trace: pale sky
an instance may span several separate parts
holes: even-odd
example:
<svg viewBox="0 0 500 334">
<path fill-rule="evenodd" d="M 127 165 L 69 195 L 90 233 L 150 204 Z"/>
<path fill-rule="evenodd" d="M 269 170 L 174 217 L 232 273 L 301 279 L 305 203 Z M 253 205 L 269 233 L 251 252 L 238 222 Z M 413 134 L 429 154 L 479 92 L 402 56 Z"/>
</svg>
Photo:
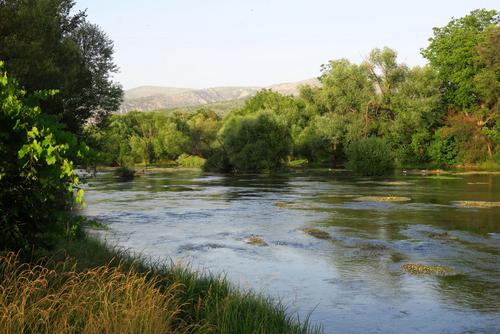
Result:
<svg viewBox="0 0 500 334">
<path fill-rule="evenodd" d="M 362 1 L 358 0 L 249 0 L 245 1 L 215 0 L 141 0 L 76 0 L 78 9 L 87 9 L 89 22 L 98 24 L 115 43 L 115 60 L 121 71 L 115 77 L 126 89 L 144 85 L 202 88 L 218 86 L 260 86 L 306 79 L 318 76 L 320 72 L 320 65 L 332 59 L 345 58 L 355 62 L 361 62 L 372 48 L 387 46 L 397 50 L 399 54 L 399 60 L 411 66 L 425 63 L 419 52 L 432 34 L 432 27 L 446 25 L 452 17 L 461 17 L 478 8 L 500 9 L 500 0 L 425 0 L 415 1 L 393 0 Z"/>
</svg>

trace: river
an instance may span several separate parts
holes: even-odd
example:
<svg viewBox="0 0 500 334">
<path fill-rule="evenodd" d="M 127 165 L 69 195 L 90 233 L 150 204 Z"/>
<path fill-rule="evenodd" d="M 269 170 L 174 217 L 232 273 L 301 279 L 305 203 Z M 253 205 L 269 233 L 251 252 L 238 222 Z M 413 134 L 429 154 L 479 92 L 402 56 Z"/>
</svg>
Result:
<svg viewBox="0 0 500 334">
<path fill-rule="evenodd" d="M 500 202 L 500 175 L 454 175 L 440 176 L 406 175 L 384 179 L 355 178 L 344 172 L 323 170 L 273 175 L 247 175 L 229 176 L 190 171 L 151 172 L 124 183 L 109 173 L 100 173 L 87 183 L 85 215 L 105 222 L 110 228 L 101 235 L 111 242 L 153 258 L 189 264 L 193 269 L 225 274 L 236 285 L 244 289 L 250 288 L 282 300 L 292 313 L 297 313 L 303 320 L 310 312 L 312 322 L 323 326 L 326 333 L 427 333 L 500 332 L 500 207 L 468 207 L 459 201 Z M 447 266 L 453 270 L 453 276 L 411 275 L 401 268 L 409 263 Z M 366 196 L 403 196 L 400 202 L 380 202 Z M 303 231 L 308 228 L 315 228 L 327 233 L 318 238 Z M 247 243 L 252 236 L 265 245 Z"/>
</svg>

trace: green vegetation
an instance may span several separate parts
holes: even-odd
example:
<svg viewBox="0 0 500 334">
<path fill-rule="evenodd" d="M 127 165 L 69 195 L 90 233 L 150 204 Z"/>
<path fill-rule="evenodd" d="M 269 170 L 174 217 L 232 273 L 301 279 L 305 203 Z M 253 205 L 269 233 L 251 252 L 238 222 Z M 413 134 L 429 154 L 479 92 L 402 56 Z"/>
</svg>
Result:
<svg viewBox="0 0 500 334">
<path fill-rule="evenodd" d="M 224 148 L 230 163 L 236 171 L 261 171 L 278 170 L 284 163 L 289 153 L 290 147 L 290 139 L 288 131 L 285 125 L 280 123 L 276 116 L 269 112 L 263 112 L 242 116 L 234 116 L 230 118 L 221 130 Z"/>
<path fill-rule="evenodd" d="M 206 159 L 203 158 L 198 156 L 193 156 L 186 154 L 182 153 L 176 160 L 177 164 L 181 167 L 188 168 L 202 168 L 205 164 Z"/>
<path fill-rule="evenodd" d="M 489 208 L 500 207 L 500 202 L 477 201 L 458 201 L 454 203 L 460 207 L 469 208 Z"/>
<path fill-rule="evenodd" d="M 325 231 L 315 228 L 305 228 L 304 227 L 303 232 L 318 239 L 329 240 L 331 239 L 331 237 L 329 233 Z"/>
<path fill-rule="evenodd" d="M 118 168 L 114 171 L 116 176 L 118 176 L 121 180 L 128 181 L 126 180 L 131 180 L 135 177 L 136 173 L 136 171 L 127 167 L 123 166 Z"/>
<path fill-rule="evenodd" d="M 223 117 L 209 109 L 141 114 L 133 112 L 123 116 L 113 116 L 107 125 L 99 129 L 87 128 L 101 154 L 100 163 L 119 165 L 159 163 L 162 159 L 175 160 L 182 153 L 206 159 L 204 168 L 208 170 L 242 172 L 266 172 L 280 170 L 290 161 L 301 160 L 313 165 L 346 166 L 361 175 L 374 176 L 390 173 L 396 167 L 448 167 L 489 164 L 497 168 L 500 157 L 499 112 L 498 104 L 499 88 L 498 50 L 499 16 L 497 11 L 477 10 L 462 18 L 453 20 L 445 27 L 435 29 L 429 45 L 421 52 L 429 61 L 429 65 L 411 68 L 397 61 L 397 52 L 387 47 L 372 50 L 364 62 L 356 65 L 345 59 L 333 60 L 322 66 L 319 87 L 303 86 L 299 97 L 285 96 L 270 90 L 262 90 L 253 97 L 226 112 Z"/>
<path fill-rule="evenodd" d="M 350 144 L 346 151 L 348 162 L 347 167 L 357 173 L 368 176 L 378 176 L 390 173 L 394 168 L 394 164 L 390 147 L 383 139 L 375 137 L 368 137 L 370 138 L 361 139 Z"/>
<path fill-rule="evenodd" d="M 457 274 L 452 268 L 444 266 L 436 265 L 430 265 L 418 264 L 408 263 L 402 265 L 401 268 L 404 271 L 414 275 L 425 275 L 448 276 L 453 276 Z"/>
<path fill-rule="evenodd" d="M 81 11 L 74 13 L 74 0 L 5 0 L 0 2 L 0 60 L 5 61 L 5 68 L 9 75 L 16 78 L 24 89 L 30 94 L 40 90 L 58 89 L 60 93 L 49 97 L 41 104 L 45 114 L 54 115 L 59 122 L 65 125 L 67 130 L 74 133 L 80 133 L 86 121 L 90 119 L 98 123 L 110 113 L 119 107 L 123 95 L 121 87 L 110 79 L 111 74 L 118 70 L 113 61 L 113 43 L 99 27 L 86 21 L 86 13 Z"/>
<path fill-rule="evenodd" d="M 69 235 L 73 234 L 73 226 L 69 226 L 59 218 L 73 205 L 73 196 L 79 181 L 73 170 L 73 160 L 78 159 L 86 147 L 79 148 L 72 134 L 63 131 L 53 118 L 43 114 L 38 104 L 42 100 L 57 93 L 53 91 L 39 92 L 35 95 L 27 95 L 4 71 L 2 62 L 0 62 L 0 151 L 2 157 L 0 165 L 0 243 L 4 248 L 17 249 L 28 249 L 36 244 L 49 245 L 55 233 Z M 80 190 L 75 192 L 77 201 L 80 201 L 83 194 Z"/>
<path fill-rule="evenodd" d="M 256 236 L 251 236 L 247 238 L 246 237 L 245 242 L 248 244 L 255 246 L 268 246 L 268 245 L 265 241 L 265 240 L 260 237 Z"/>
<path fill-rule="evenodd" d="M 222 115 L 205 108 L 190 112 L 148 113 L 132 112 L 125 115 L 110 115 L 122 102 L 122 88 L 110 79 L 117 68 L 113 61 L 113 44 L 99 27 L 87 22 L 85 12 L 73 13 L 74 2 L 70 0 L 0 0 L 0 225 L 0 249 L 19 252 L 19 257 L 7 252 L 0 259 L 0 332 L 154 332 L 233 333 L 304 333 L 317 331 L 287 315 L 285 307 L 261 296 L 234 289 L 223 279 L 192 273 L 182 268 L 152 264 L 113 250 L 83 235 L 79 218 L 71 218 L 71 210 L 81 203 L 83 194 L 74 169 L 76 165 L 103 164 L 121 167 L 117 172 L 123 180 L 134 177 L 133 167 L 175 163 L 183 167 L 232 172 L 271 172 L 306 163 L 349 167 L 359 174 L 373 176 L 389 173 L 397 166 L 421 165 L 450 167 L 467 164 L 481 164 L 490 168 L 500 163 L 499 80 L 499 15 L 497 11 L 477 10 L 440 28 L 436 28 L 428 46 L 421 53 L 430 61 L 428 66 L 411 68 L 397 62 L 397 52 L 389 48 L 374 49 L 363 63 L 355 64 L 345 59 L 333 60 L 321 67 L 320 87 L 303 87 L 299 97 L 285 96 L 266 89 Z M 450 275 L 454 272 L 447 267 L 406 264 L 401 269 L 411 273 Z M 361 201 L 410 201 L 408 197 L 366 196 L 355 199 Z M 496 207 L 499 203 L 463 201 L 456 204 L 463 207 L 486 208 Z M 302 230 L 315 238 L 332 239 L 328 232 L 310 228 Z M 37 266 L 39 254 L 50 254 L 50 261 Z M 298 204 L 277 202 L 279 208 L 301 208 Z M 264 246 L 265 241 L 254 236 L 247 241 Z"/>
<path fill-rule="evenodd" d="M 362 196 L 354 199 L 354 200 L 358 201 L 375 202 L 404 202 L 411 201 L 411 198 L 407 197 L 397 196 Z"/>
<path fill-rule="evenodd" d="M 0 257 L 0 312 L 8 316 L 0 318 L 0 331 L 5 332 L 55 332 L 59 333 L 92 332 L 156 333 L 161 329 L 171 333 L 321 333 L 320 329 L 312 327 L 306 321 L 301 324 L 287 313 L 284 305 L 259 295 L 234 289 L 224 278 L 192 272 L 182 267 L 148 262 L 117 249 L 113 249 L 98 240 L 85 237 L 75 240 L 62 241 L 50 254 L 48 259 L 36 260 L 34 264 L 24 264 L 12 253 Z M 36 257 L 44 256 L 43 252 Z"/>
</svg>

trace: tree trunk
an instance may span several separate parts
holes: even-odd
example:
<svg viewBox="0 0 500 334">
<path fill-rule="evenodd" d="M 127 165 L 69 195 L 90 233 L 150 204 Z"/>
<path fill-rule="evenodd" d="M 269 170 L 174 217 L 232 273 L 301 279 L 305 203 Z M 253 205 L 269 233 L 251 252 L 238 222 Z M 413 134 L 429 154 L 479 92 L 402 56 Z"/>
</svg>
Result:
<svg viewBox="0 0 500 334">
<path fill-rule="evenodd" d="M 493 158 L 492 148 L 491 145 L 492 147 L 490 140 L 487 139 L 486 141 L 488 153 L 488 155 L 490 159 Z"/>
</svg>

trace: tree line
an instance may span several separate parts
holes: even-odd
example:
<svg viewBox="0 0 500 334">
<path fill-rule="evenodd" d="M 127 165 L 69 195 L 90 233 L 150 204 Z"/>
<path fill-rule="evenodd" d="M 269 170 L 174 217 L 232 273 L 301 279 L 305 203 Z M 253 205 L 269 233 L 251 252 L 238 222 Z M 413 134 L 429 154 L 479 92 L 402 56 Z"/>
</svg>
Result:
<svg viewBox="0 0 500 334">
<path fill-rule="evenodd" d="M 497 11 L 476 10 L 464 17 L 451 20 L 445 27 L 435 28 L 428 46 L 420 51 L 429 63 L 424 66 L 409 67 L 398 61 L 396 51 L 387 47 L 373 49 L 362 63 L 357 64 L 345 59 L 333 60 L 321 66 L 320 87 L 304 86 L 298 97 L 284 96 L 269 90 L 264 90 L 248 100 L 243 107 L 234 109 L 222 116 L 204 108 L 192 113 L 174 112 L 131 113 L 122 116 L 114 115 L 102 126 L 87 129 L 99 153 L 99 162 L 115 165 L 154 164 L 194 155 L 209 170 L 246 172 L 278 170 L 292 161 L 299 160 L 331 166 L 346 166 L 363 174 L 376 175 L 389 172 L 395 167 L 449 167 L 487 162 L 500 162 L 500 130 L 498 98 L 499 92 L 499 15 Z"/>
</svg>

